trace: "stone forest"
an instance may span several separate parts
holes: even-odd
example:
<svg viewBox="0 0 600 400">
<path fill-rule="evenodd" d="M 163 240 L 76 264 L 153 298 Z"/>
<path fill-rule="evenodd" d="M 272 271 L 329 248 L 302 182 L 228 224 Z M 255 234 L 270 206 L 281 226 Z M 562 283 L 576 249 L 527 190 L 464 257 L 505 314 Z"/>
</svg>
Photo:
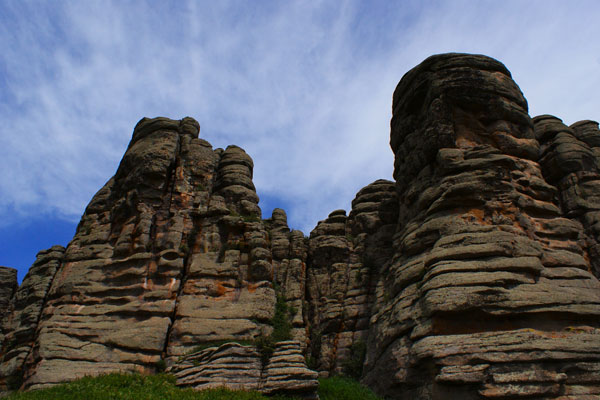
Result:
<svg viewBox="0 0 600 400">
<path fill-rule="evenodd" d="M 485 56 L 453 53 L 431 56 L 403 76 L 393 95 L 390 144 L 395 157 L 393 181 L 377 180 L 357 192 L 350 211 L 334 210 L 308 235 L 288 227 L 285 210 L 274 209 L 271 216 L 262 216 L 253 180 L 253 159 L 236 145 L 216 149 L 199 137 L 200 125 L 193 119 L 143 118 L 137 125 L 117 171 L 89 202 L 70 244 L 42 250 L 19 286 L 14 268 L 0 267 L 0 391 L 40 389 L 89 375 L 128 370 L 150 375 L 162 369 L 175 375 L 179 386 L 199 389 L 220 386 L 258 390 L 266 394 L 287 393 L 315 400 L 318 376 L 349 374 L 386 399 L 600 399 L 600 131 L 597 122 L 586 120 L 567 126 L 554 115 L 529 116 L 527 101 L 504 64 Z"/>
</svg>

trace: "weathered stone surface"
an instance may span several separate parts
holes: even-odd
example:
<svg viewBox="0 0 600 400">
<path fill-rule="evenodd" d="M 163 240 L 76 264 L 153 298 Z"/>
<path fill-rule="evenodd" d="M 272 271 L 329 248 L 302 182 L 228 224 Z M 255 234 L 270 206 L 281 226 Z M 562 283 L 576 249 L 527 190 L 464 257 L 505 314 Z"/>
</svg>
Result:
<svg viewBox="0 0 600 400">
<path fill-rule="evenodd" d="M 276 343 L 274 351 L 265 368 L 263 374 L 261 388 L 261 392 L 268 394 L 279 394 L 318 400 L 317 390 L 319 385 L 318 380 L 318 373 L 307 368 L 307 367 L 300 343 L 296 341 L 285 341 Z"/>
<path fill-rule="evenodd" d="M 191 387 L 199 390 L 212 388 L 225 387 L 232 390 L 258 390 L 261 385 L 261 379 L 262 367 L 260 355 L 254 346 L 244 346 L 237 343 L 227 343 L 217 347 L 211 347 L 186 356 L 167 370 L 175 375 L 177 379 L 176 384 L 183 387 Z"/>
<path fill-rule="evenodd" d="M 541 145 L 541 155 L 540 162 L 546 180 L 558 188 L 560 204 L 564 214 L 580 222 L 584 228 L 585 245 L 592 270 L 596 277 L 600 277 L 600 132 L 597 122 L 587 120 L 578 122 L 569 127 L 565 126 L 560 119 L 546 114 L 535 118 L 535 133 Z"/>
<path fill-rule="evenodd" d="M 527 103 L 503 64 L 483 56 L 450 54 L 431 57 L 403 77 L 394 94 L 391 144 L 396 156 L 394 175 L 399 195 L 399 217 L 393 244 L 394 255 L 382 268 L 371 323 L 363 381 L 381 394 L 395 398 L 554 398 L 572 389 L 567 370 L 583 357 L 594 366 L 600 365 L 598 319 L 600 308 L 600 284 L 592 273 L 582 225 L 555 202 L 558 191 L 547 178 L 595 166 L 592 152 L 572 141 L 550 155 L 543 171 L 537 162 L 539 153 L 549 154 L 543 144 L 540 150 L 537 139 L 561 136 L 535 129 L 527 114 Z M 597 383 L 588 386 L 593 391 Z"/>
<path fill-rule="evenodd" d="M 31 356 L 32 349 L 39 326 L 40 319 L 45 306 L 49 290 L 62 261 L 65 249 L 61 246 L 56 246 L 38 253 L 35 261 L 12 298 L 7 311 L 2 320 L 2 330 L 6 334 L 1 344 L 0 357 L 0 391 L 8 389 L 16 389 L 21 386 L 23 374 L 28 372 L 24 370 L 24 364 L 27 358 Z"/>
<path fill-rule="evenodd" d="M 123 371 L 154 372 L 165 359 L 181 385 L 202 388 L 222 386 L 315 397 L 317 373 L 307 368 L 305 360 L 323 376 L 343 373 L 358 377 L 385 398 L 451 399 L 579 399 L 600 397 L 600 131 L 595 121 L 580 121 L 567 128 L 558 118 L 545 115 L 530 119 L 525 98 L 503 64 L 482 55 L 446 54 L 430 57 L 403 77 L 394 93 L 390 144 L 395 155 L 394 182 L 379 179 L 357 192 L 350 211 L 335 210 L 306 237 L 302 232 L 289 228 L 285 211 L 275 208 L 270 218 L 263 219 L 252 178 L 254 161 L 237 145 L 217 150 L 199 137 L 199 124 L 193 119 L 144 118 L 139 122 L 117 172 L 92 199 L 69 246 L 42 251 L 16 293 L 12 277 L 0 293 L 0 305 L 11 299 L 1 322 L 0 391 L 9 387 L 40 388 L 89 374 Z M 233 341 L 259 343 L 279 341 L 266 365 L 256 347 L 222 342 Z M 196 345 L 215 346 L 189 355 Z"/>
<path fill-rule="evenodd" d="M 223 387 L 233 390 L 257 390 L 267 394 L 278 394 L 294 396 L 309 399 L 318 399 L 317 391 L 318 387 L 318 373 L 307 368 L 300 343 L 296 341 L 283 341 L 276 344 L 275 348 L 266 365 L 263 365 L 262 356 L 255 346 L 243 345 L 233 342 L 216 347 L 211 347 L 180 357 L 166 371 L 175 374 L 177 386 L 190 387 L 200 390 L 212 388 Z"/>
<path fill-rule="evenodd" d="M 25 342 L 31 351 L 25 352 L 24 387 L 37 388 L 78 377 L 81 373 L 96 374 L 116 370 L 155 371 L 156 362 L 162 358 L 184 354 L 198 343 L 231 339 L 251 339 L 270 333 L 275 301 L 268 233 L 264 226 L 252 180 L 252 159 L 237 146 L 213 150 L 209 143 L 198 138 L 199 124 L 190 117 L 177 122 L 166 118 L 144 119 L 135 127 L 131 142 L 116 173 L 93 198 L 81 220 L 74 238 L 66 250 L 41 310 L 40 322 Z M 3 352 L 13 354 L 11 347 L 3 346 Z M 14 368 L 5 362 L 1 368 Z"/>
<path fill-rule="evenodd" d="M 6 314 L 7 314 L 10 302 L 18 286 L 17 277 L 17 270 L 12 268 L 0 266 L 0 348 L 4 338 L 4 327 L 2 322 Z"/>
<path fill-rule="evenodd" d="M 8 310 L 9 303 L 18 285 L 17 278 L 17 270 L 9 267 L 0 266 L 0 320 L 5 314 Z"/>
<path fill-rule="evenodd" d="M 323 376 L 344 373 L 355 375 L 361 374 L 351 364 L 352 360 L 360 364 L 364 358 L 364 354 L 375 292 L 375 285 L 379 277 L 379 270 L 383 264 L 391 255 L 391 245 L 393 231 L 397 217 L 397 199 L 393 182 L 379 179 L 359 191 L 352 203 L 352 209 L 348 217 L 344 210 L 334 211 L 311 232 L 309 247 L 307 292 L 309 309 L 309 324 L 311 332 L 310 356 Z"/>
</svg>

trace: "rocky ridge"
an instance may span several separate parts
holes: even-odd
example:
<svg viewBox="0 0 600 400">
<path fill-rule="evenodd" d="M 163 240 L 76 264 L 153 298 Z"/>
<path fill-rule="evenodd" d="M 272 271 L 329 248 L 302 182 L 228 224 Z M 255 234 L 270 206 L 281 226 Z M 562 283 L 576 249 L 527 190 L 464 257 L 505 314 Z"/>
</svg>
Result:
<svg viewBox="0 0 600 400">
<path fill-rule="evenodd" d="M 217 385 L 315 397 L 316 370 L 321 377 L 341 373 L 353 376 L 388 398 L 463 399 L 579 399 L 600 397 L 600 168 L 600 131 L 596 122 L 583 120 L 568 127 L 553 116 L 529 117 L 525 98 L 504 65 L 483 55 L 447 54 L 430 57 L 403 77 L 394 93 L 390 145 L 395 155 L 394 182 L 379 179 L 358 192 L 349 213 L 339 209 L 317 224 L 309 237 L 288 227 L 285 211 L 276 208 L 269 219 L 262 216 L 252 178 L 253 160 L 237 145 L 217 150 L 199 136 L 199 125 L 194 119 L 143 118 L 136 126 L 129 146 L 116 173 L 91 200 L 69 245 L 42 251 L 18 290 L 12 270 L 0 268 L 1 341 L 0 356 L 0 390 L 41 388 L 82 376 L 119 370 L 153 373 L 166 363 L 182 385 L 203 388 Z M 272 349 L 265 359 L 260 349 Z"/>
</svg>

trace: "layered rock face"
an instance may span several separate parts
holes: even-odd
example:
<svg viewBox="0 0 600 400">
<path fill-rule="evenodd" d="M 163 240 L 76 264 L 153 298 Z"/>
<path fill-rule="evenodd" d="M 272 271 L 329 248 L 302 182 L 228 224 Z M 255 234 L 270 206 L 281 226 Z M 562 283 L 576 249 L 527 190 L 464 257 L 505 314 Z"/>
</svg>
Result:
<svg viewBox="0 0 600 400">
<path fill-rule="evenodd" d="M 5 381 L 23 382 L 23 387 L 39 388 L 85 375 L 120 370 L 154 372 L 156 363 L 163 358 L 180 356 L 199 344 L 213 341 L 250 340 L 269 335 L 274 328 L 269 323 L 275 312 L 276 292 L 273 284 L 274 264 L 283 280 L 288 268 L 297 268 L 297 260 L 304 260 L 304 237 L 288 230 L 284 213 L 277 211 L 268 224 L 262 220 L 252 179 L 253 161 L 243 150 L 236 146 L 213 150 L 210 144 L 198 138 L 199 124 L 189 117 L 179 121 L 157 118 L 141 120 L 135 128 L 131 142 L 115 175 L 94 197 L 85 211 L 74 238 L 65 251 L 52 248 L 50 255 L 41 255 L 29 274 L 44 280 L 44 285 L 33 283 L 40 295 L 31 293 L 27 277 L 17 293 L 15 307 L 10 312 L 6 323 L 9 331 L 2 350 L 3 360 L 1 375 Z M 289 277 L 283 289 L 302 303 L 304 282 L 300 275 L 296 281 Z M 303 329 L 302 307 L 298 307 L 294 318 Z M 279 241 L 271 242 L 266 224 L 274 230 Z M 21 291 L 30 293 L 24 304 L 19 303 Z M 289 242 L 273 256 L 270 249 Z M 21 311 L 33 303 L 40 308 L 35 310 Z M 52 255 L 52 269 L 44 264 Z M 38 264 L 46 270 L 37 272 Z M 18 336 L 16 343 L 9 335 Z"/>
<path fill-rule="evenodd" d="M 382 271 L 369 336 L 364 382 L 381 393 L 395 398 L 463 399 L 476 398 L 575 398 L 600 394 L 597 375 L 600 370 L 600 283 L 592 273 L 584 229 L 557 200 L 558 190 L 547 182 L 538 161 L 540 150 L 523 96 L 503 64 L 483 56 L 449 54 L 431 57 L 403 77 L 394 94 L 391 145 L 396 157 L 394 173 L 399 195 L 399 217 L 393 244 L 394 254 Z"/>
<path fill-rule="evenodd" d="M 0 266 L 0 318 L 7 312 L 10 301 L 14 293 L 18 286 L 17 279 L 17 271 L 16 269 Z"/>
<path fill-rule="evenodd" d="M 551 115 L 529 118 L 526 99 L 503 64 L 482 55 L 446 54 L 430 57 L 403 77 L 394 93 L 390 144 L 395 155 L 394 182 L 378 180 L 358 191 L 350 212 L 335 210 L 307 236 L 289 228 L 285 211 L 277 208 L 263 220 L 252 178 L 253 160 L 237 145 L 217 150 L 199 137 L 199 124 L 193 119 L 144 118 L 139 122 L 117 172 L 92 199 L 69 246 L 42 251 L 18 290 L 14 270 L 0 268 L 0 335 L 0 390 L 45 387 L 86 375 L 117 371 L 153 373 L 167 364 L 182 386 L 256 389 L 268 394 L 285 393 L 314 398 L 318 375 L 346 374 L 358 378 L 387 399 L 588 399 L 600 397 L 600 132 L 597 122 L 583 120 L 568 127 Z"/>
<path fill-rule="evenodd" d="M 348 217 L 343 209 L 334 211 L 311 232 L 309 246 L 307 288 L 308 318 L 311 335 L 311 347 L 308 353 L 323 376 L 343 373 L 360 377 L 369 327 L 369 321 L 373 307 L 375 290 L 380 268 L 391 255 L 391 243 L 397 217 L 397 199 L 393 182 L 378 180 L 360 190 L 352 203 L 352 209 Z"/>
<path fill-rule="evenodd" d="M 12 297 L 14 293 L 18 286 L 17 277 L 17 270 L 11 268 L 0 266 L 0 322 L 8 311 L 9 304 Z M 0 323 L 0 344 L 2 343 L 4 335 L 2 326 Z"/>
<path fill-rule="evenodd" d="M 35 261 L 12 298 L 7 311 L 2 320 L 2 330 L 5 334 L 0 351 L 0 388 L 18 389 L 21 385 L 25 371 L 23 367 L 25 361 L 31 354 L 41 316 L 46 306 L 49 290 L 63 258 L 65 249 L 61 246 L 53 246 L 52 248 L 39 252 Z"/>
<path fill-rule="evenodd" d="M 310 400 L 319 398 L 316 392 L 318 386 L 317 373 L 307 368 L 301 345 L 299 341 L 281 341 L 276 346 L 266 365 L 263 365 L 264 357 L 255 346 L 230 343 L 193 352 L 183 357 L 166 371 L 175 374 L 178 386 L 195 388 L 201 390 L 224 386 L 236 390 L 255 390 L 269 395 L 278 394 L 285 394 Z"/>
<path fill-rule="evenodd" d="M 559 191 L 559 199 L 562 209 L 567 216 L 580 222 L 584 228 L 585 244 L 589 261 L 592 267 L 592 272 L 600 278 L 600 132 L 597 122 L 588 120 L 578 122 L 569 127 L 565 126 L 560 119 L 548 115 L 544 115 L 534 118 L 536 139 L 541 143 L 541 154 L 540 163 L 548 182 L 556 186 Z"/>
</svg>

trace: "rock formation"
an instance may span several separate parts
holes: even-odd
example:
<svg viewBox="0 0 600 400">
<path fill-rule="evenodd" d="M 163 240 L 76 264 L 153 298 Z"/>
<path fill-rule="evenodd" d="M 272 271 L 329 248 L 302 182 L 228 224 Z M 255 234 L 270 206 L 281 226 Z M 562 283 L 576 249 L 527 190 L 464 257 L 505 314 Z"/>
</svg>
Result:
<svg viewBox="0 0 600 400">
<path fill-rule="evenodd" d="M 559 398 L 573 398 L 600 394 L 598 375 L 600 371 L 600 284 L 592 272 L 584 227 L 556 197 L 570 188 L 558 189 L 550 183 L 565 177 L 568 172 L 552 163 L 550 149 L 540 149 L 524 97 L 504 66 L 488 57 L 449 54 L 431 57 L 405 75 L 394 93 L 391 146 L 396 156 L 394 173 L 399 199 L 399 216 L 393 243 L 394 254 L 382 271 L 370 328 L 364 382 L 380 393 L 396 398 Z M 573 169 L 588 167 L 581 152 Z M 569 149 L 557 148 L 556 155 L 570 158 Z M 584 198 L 595 191 L 579 192 Z"/>
<path fill-rule="evenodd" d="M 216 149 L 199 137 L 199 124 L 189 117 L 177 122 L 166 118 L 142 119 L 135 128 L 129 146 L 116 173 L 92 199 L 69 246 L 42 251 L 18 290 L 14 291 L 14 273 L 0 267 L 2 313 L 0 360 L 0 389 L 41 388 L 89 374 L 119 370 L 153 373 L 166 363 L 180 385 L 201 388 L 221 385 L 314 397 L 317 381 L 305 361 L 321 375 L 344 374 L 353 376 L 388 398 L 460 399 L 579 399 L 600 397 L 600 131 L 596 122 L 583 120 L 568 127 L 553 116 L 529 117 L 525 98 L 504 65 L 483 55 L 447 54 L 430 57 L 403 77 L 394 93 L 390 145 L 395 155 L 394 182 L 379 179 L 358 192 L 349 213 L 339 209 L 318 223 L 307 239 L 302 232 L 288 228 L 286 213 L 279 208 L 263 220 L 252 178 L 253 161 L 239 146 Z"/>
<path fill-rule="evenodd" d="M 8 311 L 9 304 L 12 297 L 18 285 L 17 278 L 17 270 L 12 268 L 4 267 L 0 266 L 0 322 Z M 4 335 L 2 326 L 0 323 L 0 343 L 2 343 Z"/>
<path fill-rule="evenodd" d="M 318 386 L 317 373 L 307 368 L 302 350 L 301 343 L 297 341 L 280 341 L 267 361 L 255 346 L 235 343 L 227 343 L 220 346 L 202 349 L 182 357 L 171 367 L 166 371 L 174 374 L 177 379 L 177 386 L 190 387 L 200 390 L 225 386 L 235 390 L 256 390 L 266 394 L 275 394 L 282 393 L 306 399 L 318 399 L 316 392 Z"/>
<path fill-rule="evenodd" d="M 7 312 L 10 301 L 18 285 L 17 282 L 17 270 L 12 268 L 4 267 L 0 266 L 0 283 L 1 281 L 0 290 L 0 318 Z"/>
</svg>

